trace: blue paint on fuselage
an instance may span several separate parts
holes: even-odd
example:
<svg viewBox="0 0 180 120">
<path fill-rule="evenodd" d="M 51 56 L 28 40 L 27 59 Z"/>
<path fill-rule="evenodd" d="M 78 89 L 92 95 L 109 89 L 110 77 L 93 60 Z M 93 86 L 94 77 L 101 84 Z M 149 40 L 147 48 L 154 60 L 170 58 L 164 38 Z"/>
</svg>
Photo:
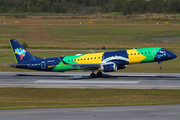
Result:
<svg viewBox="0 0 180 120">
<path fill-rule="evenodd" d="M 28 65 L 27 69 L 38 70 L 48 71 L 52 71 L 55 67 L 57 65 L 61 62 L 58 57 L 53 57 L 55 58 L 50 58 L 38 60 L 26 62 L 22 63 L 24 64 L 28 64 Z"/>
<path fill-rule="evenodd" d="M 167 60 L 170 60 L 176 58 L 177 56 L 173 53 L 163 48 L 159 50 L 156 55 L 154 59 L 155 62 L 163 61 Z"/>
<path fill-rule="evenodd" d="M 122 51 L 118 51 L 106 52 L 103 54 L 102 61 L 109 58 L 114 58 L 114 59 L 110 60 L 112 59 L 110 59 L 106 62 L 114 62 L 117 66 L 117 68 L 121 68 L 123 66 L 121 65 L 126 65 L 130 63 L 125 59 L 128 59 L 127 51 L 125 50 L 120 50 Z M 116 59 L 116 58 L 120 57 L 123 59 Z"/>
</svg>

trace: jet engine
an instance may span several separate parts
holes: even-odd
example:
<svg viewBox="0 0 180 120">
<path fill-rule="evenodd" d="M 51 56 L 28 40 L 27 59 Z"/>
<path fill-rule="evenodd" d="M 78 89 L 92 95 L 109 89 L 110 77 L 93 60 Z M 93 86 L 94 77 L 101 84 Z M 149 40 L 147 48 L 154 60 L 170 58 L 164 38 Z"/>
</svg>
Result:
<svg viewBox="0 0 180 120">
<path fill-rule="evenodd" d="M 124 69 L 128 66 L 126 65 L 120 65 L 122 66 L 117 66 L 118 69 Z"/>
<path fill-rule="evenodd" d="M 101 69 L 100 67 L 101 71 L 107 72 L 110 72 L 117 71 L 117 65 L 114 63 L 108 63 L 110 64 L 101 65 Z"/>
</svg>

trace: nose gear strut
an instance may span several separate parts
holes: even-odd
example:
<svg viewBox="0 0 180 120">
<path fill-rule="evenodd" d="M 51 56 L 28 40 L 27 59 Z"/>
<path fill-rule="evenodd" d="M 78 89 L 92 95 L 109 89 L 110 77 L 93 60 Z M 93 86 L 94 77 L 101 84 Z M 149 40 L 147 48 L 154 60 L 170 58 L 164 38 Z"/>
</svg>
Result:
<svg viewBox="0 0 180 120">
<path fill-rule="evenodd" d="M 159 65 L 163 62 L 161 61 L 159 61 L 158 64 L 158 69 L 161 70 L 163 68 Z"/>
</svg>

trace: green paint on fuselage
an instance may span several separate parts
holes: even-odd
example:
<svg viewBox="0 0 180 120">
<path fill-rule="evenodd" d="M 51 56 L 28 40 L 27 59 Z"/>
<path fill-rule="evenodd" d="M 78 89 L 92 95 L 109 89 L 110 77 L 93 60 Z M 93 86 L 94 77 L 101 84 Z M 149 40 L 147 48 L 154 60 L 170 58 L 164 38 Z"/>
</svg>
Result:
<svg viewBox="0 0 180 120">
<path fill-rule="evenodd" d="M 87 55 L 85 54 L 79 54 L 81 55 L 66 56 L 62 59 L 64 61 L 62 62 L 60 58 L 60 62 L 61 61 L 53 70 L 55 72 L 63 72 L 73 70 L 77 70 L 80 68 L 78 67 L 74 69 L 71 68 L 74 67 L 68 64 L 79 64 L 75 61 L 74 61 L 75 59 L 80 57 L 84 55 Z M 154 60 L 155 56 L 160 49 L 163 49 L 160 47 L 152 47 L 150 48 L 144 48 L 136 49 L 139 53 L 146 57 L 146 58 L 141 61 L 140 63 L 143 63 L 154 62 Z M 64 64 L 65 63 L 67 64 Z"/>
<path fill-rule="evenodd" d="M 146 48 L 136 49 L 138 52 L 145 56 L 147 57 L 139 63 L 142 63 L 153 62 L 155 57 L 155 56 L 160 49 L 162 49 L 162 47 L 152 47 L 150 48 Z"/>
<path fill-rule="evenodd" d="M 74 60 L 79 57 L 83 56 L 85 54 L 81 54 L 79 55 L 69 56 L 65 56 L 62 60 L 64 61 L 62 62 L 60 59 L 61 62 L 52 70 L 55 72 L 63 72 L 72 70 L 71 68 L 74 67 L 68 64 L 76 64 L 77 64 Z M 75 69 L 73 69 L 74 70 L 78 70 L 79 68 L 79 67 Z M 63 63 L 63 62 L 68 63 L 66 64 Z"/>
</svg>

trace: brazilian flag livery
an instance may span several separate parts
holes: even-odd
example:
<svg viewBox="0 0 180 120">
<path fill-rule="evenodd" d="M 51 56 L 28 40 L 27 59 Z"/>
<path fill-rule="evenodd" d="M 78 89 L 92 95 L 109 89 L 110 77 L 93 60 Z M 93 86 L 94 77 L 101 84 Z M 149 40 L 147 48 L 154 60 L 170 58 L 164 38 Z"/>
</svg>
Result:
<svg viewBox="0 0 180 120">
<path fill-rule="evenodd" d="M 12 39 L 9 41 L 16 61 L 16 62 L 17 63 L 9 65 L 12 67 L 35 70 L 48 71 L 63 72 L 71 70 L 82 70 L 87 71 L 85 70 L 90 70 L 94 72 L 96 70 L 100 71 L 109 72 L 115 71 L 119 69 L 125 69 L 127 65 L 132 64 L 145 63 L 154 62 L 158 62 L 159 64 L 163 61 L 173 59 L 177 57 L 175 54 L 161 47 L 157 47 L 143 48 L 138 49 L 122 50 L 118 51 L 102 52 L 98 53 L 80 54 L 69 56 L 57 57 L 44 59 L 37 57 L 31 55 L 17 40 L 13 39 Z"/>
</svg>

